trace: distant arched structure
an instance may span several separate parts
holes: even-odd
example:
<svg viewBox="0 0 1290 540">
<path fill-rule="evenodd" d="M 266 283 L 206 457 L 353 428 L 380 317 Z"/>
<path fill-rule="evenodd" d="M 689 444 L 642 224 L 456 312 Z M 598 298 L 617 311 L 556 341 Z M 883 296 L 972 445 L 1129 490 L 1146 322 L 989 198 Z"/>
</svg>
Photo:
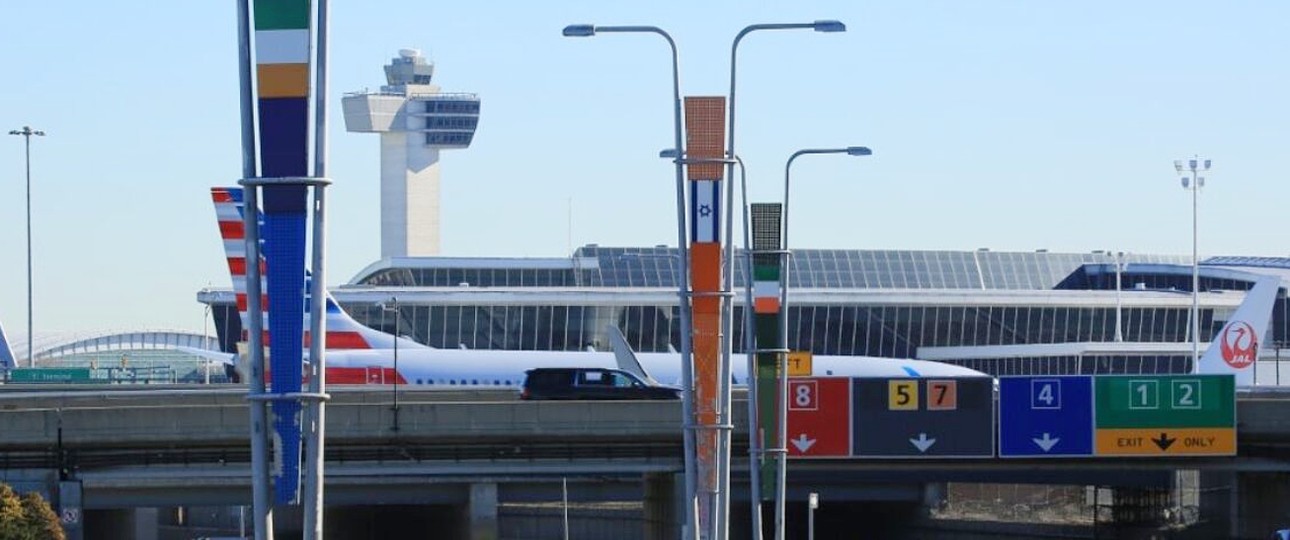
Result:
<svg viewBox="0 0 1290 540">
<path fill-rule="evenodd" d="M 160 330 L 150 331 L 106 332 L 87 336 L 83 335 L 49 342 L 42 347 L 38 342 L 35 356 L 37 360 L 57 358 L 80 354 L 119 351 L 196 349 L 210 351 L 219 351 L 219 340 L 214 336 L 208 336 L 182 331 Z"/>
</svg>

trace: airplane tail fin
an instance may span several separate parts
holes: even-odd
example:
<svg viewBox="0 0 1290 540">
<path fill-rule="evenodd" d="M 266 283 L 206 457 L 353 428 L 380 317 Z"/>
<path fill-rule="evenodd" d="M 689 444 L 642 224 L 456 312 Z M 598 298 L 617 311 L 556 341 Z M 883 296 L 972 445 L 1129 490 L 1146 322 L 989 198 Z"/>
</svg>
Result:
<svg viewBox="0 0 1290 540">
<path fill-rule="evenodd" d="M 244 333 L 248 327 L 245 235 L 244 222 L 245 205 L 242 187 L 213 187 L 211 192 L 240 316 Z M 325 297 L 324 307 L 326 319 L 326 350 L 359 349 L 393 349 L 396 338 L 400 348 L 425 348 L 423 344 L 404 338 L 399 338 L 358 323 L 343 310 L 328 292 Z M 264 284 L 265 262 L 261 255 L 259 263 L 261 279 L 261 291 L 268 290 Z M 310 302 L 308 292 L 311 280 L 306 270 L 306 303 Z M 261 300 L 261 307 L 267 311 L 270 299 L 266 295 Z M 307 329 L 304 338 L 307 347 L 311 338 Z M 309 326 L 307 319 L 309 311 L 306 304 L 306 330 Z M 267 331 L 263 342 L 267 346 L 269 337 Z"/>
<path fill-rule="evenodd" d="M 4 332 L 3 325 L 0 323 L 0 368 L 12 368 L 16 367 L 16 361 L 7 338 Z"/>
<path fill-rule="evenodd" d="M 616 361 L 619 369 L 633 374 L 651 385 L 660 385 L 658 381 L 651 377 L 639 361 L 619 328 L 613 325 L 607 325 L 606 329 Z"/>
<path fill-rule="evenodd" d="M 1215 374 L 1234 374 L 1236 386 L 1252 386 L 1254 382 L 1254 366 L 1260 346 L 1264 343 L 1281 280 L 1276 276 L 1261 277 L 1246 294 L 1246 298 L 1219 332 L 1194 369 L 1194 373 Z"/>
</svg>

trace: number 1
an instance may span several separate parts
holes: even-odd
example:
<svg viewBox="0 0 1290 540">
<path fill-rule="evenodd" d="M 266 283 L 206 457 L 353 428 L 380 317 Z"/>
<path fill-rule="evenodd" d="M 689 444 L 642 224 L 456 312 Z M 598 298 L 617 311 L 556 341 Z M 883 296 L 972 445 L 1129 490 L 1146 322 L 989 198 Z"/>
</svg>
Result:
<svg viewBox="0 0 1290 540">
<path fill-rule="evenodd" d="M 1158 397 L 1158 381 L 1154 380 L 1128 380 L 1130 394 L 1129 399 L 1129 409 L 1144 409 L 1153 410 L 1159 408 Z"/>
</svg>

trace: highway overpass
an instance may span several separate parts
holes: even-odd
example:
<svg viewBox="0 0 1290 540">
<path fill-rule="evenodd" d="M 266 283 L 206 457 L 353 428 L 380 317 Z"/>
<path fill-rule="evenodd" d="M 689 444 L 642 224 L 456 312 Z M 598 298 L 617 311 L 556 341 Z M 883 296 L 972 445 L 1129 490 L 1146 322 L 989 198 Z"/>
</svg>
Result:
<svg viewBox="0 0 1290 540">
<path fill-rule="evenodd" d="M 571 491 L 586 499 L 648 501 L 646 512 L 675 519 L 676 475 L 683 470 L 679 401 L 587 402 L 523 402 L 513 390 L 444 392 L 400 389 L 397 431 L 391 388 L 335 388 L 328 408 L 327 499 L 329 505 L 385 504 L 396 505 L 443 504 L 487 508 L 501 501 L 549 501 L 557 498 L 561 479 L 568 479 Z M 125 391 L 123 387 L 30 391 L 10 385 L 0 392 L 0 469 L 13 478 L 57 478 L 56 470 L 81 484 L 84 509 L 245 504 L 249 499 L 249 416 L 243 388 L 161 388 Z M 1095 485 L 1128 488 L 1169 486 L 1175 470 L 1194 469 L 1233 478 L 1231 534 L 1258 537 L 1281 518 L 1275 502 L 1289 499 L 1290 394 L 1271 391 L 1240 394 L 1238 401 L 1238 456 L 1232 457 L 1149 459 L 1144 458 L 899 460 L 812 460 L 790 462 L 790 498 L 805 500 L 807 490 L 820 492 L 831 501 L 921 501 L 928 486 L 946 482 L 984 482 Z M 734 489 L 736 501 L 747 501 L 747 457 L 746 406 L 741 393 L 735 399 Z M 660 530 L 650 535 L 675 536 Z"/>
</svg>

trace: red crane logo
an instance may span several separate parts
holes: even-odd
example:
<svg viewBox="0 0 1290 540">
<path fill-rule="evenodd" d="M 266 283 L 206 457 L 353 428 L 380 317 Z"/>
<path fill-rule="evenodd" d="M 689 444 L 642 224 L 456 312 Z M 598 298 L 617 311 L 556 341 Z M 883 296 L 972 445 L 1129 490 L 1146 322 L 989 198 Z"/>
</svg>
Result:
<svg viewBox="0 0 1290 540">
<path fill-rule="evenodd" d="M 1234 369 L 1243 369 L 1250 366 L 1255 360 L 1258 348 L 1257 335 L 1251 325 L 1243 321 L 1237 321 L 1224 327 L 1221 338 L 1221 351 L 1223 360 Z"/>
</svg>

